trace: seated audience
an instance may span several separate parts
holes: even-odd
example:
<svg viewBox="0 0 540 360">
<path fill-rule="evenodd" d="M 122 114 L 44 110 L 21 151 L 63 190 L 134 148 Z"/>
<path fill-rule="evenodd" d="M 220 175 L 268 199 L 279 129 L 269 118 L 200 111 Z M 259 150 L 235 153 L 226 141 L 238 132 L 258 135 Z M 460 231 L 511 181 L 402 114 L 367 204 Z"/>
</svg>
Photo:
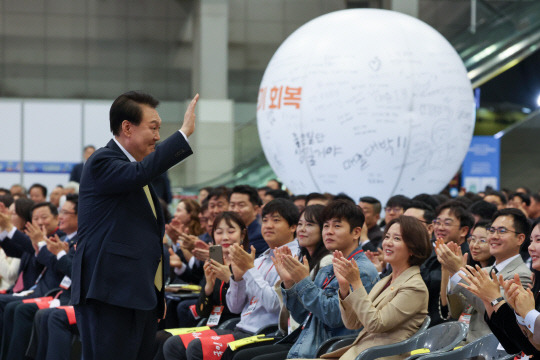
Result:
<svg viewBox="0 0 540 360">
<path fill-rule="evenodd" d="M 38 183 L 34 183 L 29 189 L 29 193 L 30 199 L 36 203 L 41 203 L 46 201 L 47 199 L 47 188 L 43 185 Z"/>
<path fill-rule="evenodd" d="M 256 249 L 256 257 L 260 256 L 268 247 L 261 234 L 261 226 L 258 217 L 259 210 L 262 203 L 255 188 L 247 185 L 240 185 L 233 188 L 229 198 L 229 211 L 233 211 L 239 214 L 239 215 L 247 226 L 250 244 Z"/>
<path fill-rule="evenodd" d="M 384 230 L 387 224 L 392 220 L 400 216 L 407 210 L 410 205 L 410 199 L 403 195 L 395 195 L 389 198 L 384 209 L 385 211 L 385 217 L 381 223 L 379 224 L 382 230 Z"/>
<path fill-rule="evenodd" d="M 515 274 L 518 274 L 523 285 L 528 286 L 531 282 L 531 273 L 519 254 L 520 247 L 529 233 L 529 224 L 524 214 L 516 209 L 501 209 L 494 215 L 491 227 L 487 229 L 491 255 L 495 258 L 494 266 L 486 270 L 494 271 L 506 280 L 513 278 Z M 460 276 L 459 269 L 465 265 L 462 257 L 456 255 L 442 244 L 436 251 L 451 277 L 449 283 L 448 294 L 458 294 L 462 296 L 471 304 L 475 311 L 471 317 L 467 340 L 471 341 L 491 332 L 483 317 L 485 307 L 483 301 L 458 283 L 468 284 Z"/>
<path fill-rule="evenodd" d="M 275 249 L 286 246 L 290 249 L 292 254 L 298 254 L 298 243 L 294 238 L 299 216 L 297 208 L 289 200 L 277 199 L 270 202 L 263 208 L 262 217 L 262 234 L 269 247 L 260 257 L 255 259 L 255 251 L 253 247 L 250 254 L 237 244 L 233 245 L 229 248 L 232 268 L 232 275 L 226 297 L 227 305 L 232 313 L 241 312 L 241 319 L 234 330 L 225 330 L 217 329 L 211 334 L 219 336 L 195 338 L 185 346 L 183 340 L 178 336 L 174 336 L 167 340 L 163 348 L 165 359 L 175 360 L 182 359 L 203 359 L 204 353 L 215 341 L 225 347 L 228 342 L 234 340 L 252 336 L 261 326 L 278 323 L 280 304 L 278 296 L 274 290 L 274 286 L 278 276 L 271 257 Z M 222 359 L 231 359 L 234 353 L 228 349 L 222 353 Z"/>
<path fill-rule="evenodd" d="M 332 337 L 351 334 L 356 331 L 347 330 L 338 314 L 339 309 L 338 284 L 332 264 L 319 270 L 314 280 L 310 275 L 308 263 L 306 256 L 303 264 L 289 254 L 287 250 L 275 250 L 275 265 L 281 280 L 281 289 L 283 296 L 283 300 L 294 320 L 303 326 L 298 328 L 278 344 L 254 349 L 241 350 L 233 359 L 238 360 L 254 360 L 314 357 L 318 348 L 324 341 Z M 323 210 L 322 217 L 323 222 L 322 235 L 325 247 L 330 251 L 340 251 L 348 256 L 348 259 L 354 259 L 366 287 L 369 292 L 378 279 L 378 274 L 373 266 L 363 253 L 358 241 L 363 223 L 363 216 L 361 211 L 355 204 L 345 200 L 334 200 Z M 303 231 L 299 233 L 299 245 L 305 244 L 307 239 L 302 237 Z M 306 207 L 306 212 L 315 207 L 322 207 L 320 204 Z M 299 224 L 300 228 L 304 223 L 301 217 Z"/>
<path fill-rule="evenodd" d="M 381 205 L 380 201 L 375 198 L 367 196 L 363 196 L 365 197 L 361 197 L 358 205 L 362 210 L 365 217 L 365 227 L 367 227 L 367 236 L 370 242 L 377 248 L 382 246 L 382 237 L 383 233 L 378 225 L 379 218 L 380 220 Z"/>
<path fill-rule="evenodd" d="M 506 207 L 507 201 L 507 196 L 502 192 L 491 190 L 487 191 L 486 190 L 483 200 L 490 203 L 494 204 L 498 208 L 496 209 L 500 210 Z"/>
<path fill-rule="evenodd" d="M 391 264 L 393 270 L 392 274 L 380 280 L 368 294 L 365 284 L 355 260 L 346 259 L 339 250 L 334 253 L 333 265 L 339 288 L 341 318 L 348 329 L 362 329 L 353 344 L 325 355 L 325 358 L 338 358 L 342 360 L 353 360 L 364 350 L 374 346 L 391 344 L 407 339 L 418 331 L 426 317 L 428 308 L 428 291 L 421 277 L 419 266 L 429 257 L 432 248 L 426 228 L 417 219 L 407 216 L 400 216 L 389 222 L 385 230 L 383 242 L 383 250 L 385 261 Z"/>
<path fill-rule="evenodd" d="M 469 249 L 466 239 L 469 232 L 473 225 L 474 221 L 472 216 L 461 202 L 451 200 L 441 205 L 437 208 L 437 213 L 436 218 L 433 222 L 435 238 L 445 243 L 453 242 L 459 246 L 463 254 L 468 253 Z M 442 313 L 440 300 L 441 274 L 441 265 L 434 251 L 421 267 L 421 274 L 429 291 L 429 297 L 428 314 L 431 318 L 431 327 L 445 321 L 448 317 L 448 313 Z"/>
</svg>

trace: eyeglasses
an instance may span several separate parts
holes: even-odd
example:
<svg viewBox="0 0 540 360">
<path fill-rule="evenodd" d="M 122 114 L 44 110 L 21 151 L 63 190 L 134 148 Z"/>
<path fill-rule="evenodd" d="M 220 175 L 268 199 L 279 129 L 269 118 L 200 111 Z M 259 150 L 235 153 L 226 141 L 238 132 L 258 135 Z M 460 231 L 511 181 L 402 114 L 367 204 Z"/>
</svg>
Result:
<svg viewBox="0 0 540 360">
<path fill-rule="evenodd" d="M 75 215 L 76 213 L 77 212 L 73 212 L 62 210 L 60 210 L 59 213 L 61 215 Z"/>
<path fill-rule="evenodd" d="M 403 207 L 385 207 L 385 212 L 391 213 L 389 212 L 398 213 L 402 211 L 403 211 Z"/>
<path fill-rule="evenodd" d="M 500 227 L 496 228 L 494 227 L 490 227 L 486 229 L 489 234 L 493 235 L 496 233 L 500 234 L 498 235 L 503 235 L 508 233 L 511 232 L 517 234 L 521 234 L 515 231 L 511 230 L 510 230 L 504 227 Z"/>
<path fill-rule="evenodd" d="M 444 220 L 436 219 L 432 221 L 432 224 L 435 226 L 442 226 L 446 227 L 459 226 L 459 224 L 454 224 L 452 220 Z"/>
<path fill-rule="evenodd" d="M 476 244 L 483 245 L 488 243 L 487 239 L 485 238 L 477 238 L 474 236 L 469 236 L 468 240 L 467 240 L 469 244 L 473 245 Z"/>
</svg>

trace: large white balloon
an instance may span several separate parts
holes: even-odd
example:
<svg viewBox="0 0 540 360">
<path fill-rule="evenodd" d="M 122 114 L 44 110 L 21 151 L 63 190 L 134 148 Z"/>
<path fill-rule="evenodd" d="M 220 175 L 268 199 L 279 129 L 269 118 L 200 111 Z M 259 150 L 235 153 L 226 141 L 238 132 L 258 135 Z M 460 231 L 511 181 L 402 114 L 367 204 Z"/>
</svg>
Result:
<svg viewBox="0 0 540 360">
<path fill-rule="evenodd" d="M 302 26 L 286 39 L 273 56 L 264 74 L 260 88 L 257 109 L 258 130 L 266 157 L 274 171 L 294 193 L 325 192 L 335 193 L 344 192 L 355 198 L 368 195 L 374 196 L 384 202 L 394 194 L 414 195 L 423 192 L 431 193 L 440 191 L 456 173 L 467 152 L 474 127 L 474 98 L 464 65 L 455 50 L 437 31 L 415 18 L 392 11 L 369 9 L 355 9 L 335 12 L 317 18 Z"/>
</svg>

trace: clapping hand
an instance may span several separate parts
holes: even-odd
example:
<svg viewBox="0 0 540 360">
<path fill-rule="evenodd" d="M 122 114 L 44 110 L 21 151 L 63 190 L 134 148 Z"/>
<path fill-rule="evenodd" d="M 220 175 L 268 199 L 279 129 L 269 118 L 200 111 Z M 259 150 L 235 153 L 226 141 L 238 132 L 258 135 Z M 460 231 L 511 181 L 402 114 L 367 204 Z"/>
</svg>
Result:
<svg viewBox="0 0 540 360">
<path fill-rule="evenodd" d="M 446 270 L 452 275 L 458 272 L 460 268 L 466 266 L 468 254 L 462 255 L 461 249 L 456 243 L 450 242 L 447 244 L 444 243 L 443 239 L 440 238 L 436 240 L 435 251 L 437 255 L 437 259 Z"/>
<path fill-rule="evenodd" d="M 210 245 L 199 239 L 197 239 L 194 244 L 194 247 L 192 251 L 193 256 L 194 256 L 199 260 L 204 262 L 205 261 L 209 258 L 209 249 Z"/>
<path fill-rule="evenodd" d="M 341 298 L 344 298 L 348 295 L 350 290 L 348 286 L 352 286 L 354 291 L 355 290 L 363 285 L 360 277 L 360 273 L 357 265 L 354 259 L 348 261 L 343 255 L 341 251 L 335 250 L 333 256 L 333 266 L 335 275 L 339 285 Z"/>
<path fill-rule="evenodd" d="M 534 296 L 530 288 L 524 289 L 518 274 L 515 274 L 513 280 L 505 281 L 503 286 L 505 290 L 506 297 L 509 304 L 521 317 L 525 318 L 528 312 L 535 309 L 535 303 Z"/>
<path fill-rule="evenodd" d="M 229 255 L 235 280 L 237 281 L 241 280 L 244 274 L 250 269 L 254 267 L 254 262 L 256 254 L 255 248 L 251 245 L 251 253 L 247 253 L 239 244 L 234 244 L 229 247 Z"/>
<path fill-rule="evenodd" d="M 290 273 L 286 269 L 283 263 L 284 256 L 292 254 L 290 248 L 286 247 L 278 248 L 274 249 L 273 254 L 272 260 L 278 274 L 284 286 L 288 289 L 294 285 L 294 281 Z"/>
<path fill-rule="evenodd" d="M 373 252 L 369 250 L 368 249 L 365 253 L 367 258 L 371 261 L 379 273 L 383 271 L 385 264 L 383 260 L 382 259 L 382 253 L 379 251 Z"/>
<path fill-rule="evenodd" d="M 492 278 L 483 270 L 477 265 L 474 267 L 468 265 L 460 269 L 464 272 L 459 274 L 462 279 L 468 283 L 465 284 L 460 282 L 459 285 L 468 290 L 486 303 L 488 303 L 501 296 L 500 287 L 504 281 L 501 274 L 499 277 L 492 271 Z"/>
<path fill-rule="evenodd" d="M 52 254 L 57 255 L 63 250 L 63 251 L 68 252 L 69 250 L 69 245 L 67 242 L 61 241 L 57 234 L 55 234 L 54 237 L 49 237 L 51 238 L 46 239 L 47 244 L 47 248 Z"/>
<path fill-rule="evenodd" d="M 35 225 L 28 221 L 25 227 L 25 231 L 26 235 L 30 238 L 35 247 L 40 241 L 45 241 L 46 239 L 46 230 L 44 226 L 39 227 Z"/>
<path fill-rule="evenodd" d="M 298 258 L 288 254 L 283 256 L 282 263 L 284 268 L 290 275 L 292 279 L 296 284 L 305 278 L 309 277 L 309 271 L 310 273 L 309 265 L 306 255 L 303 259 L 303 263 L 300 262 Z"/>
</svg>

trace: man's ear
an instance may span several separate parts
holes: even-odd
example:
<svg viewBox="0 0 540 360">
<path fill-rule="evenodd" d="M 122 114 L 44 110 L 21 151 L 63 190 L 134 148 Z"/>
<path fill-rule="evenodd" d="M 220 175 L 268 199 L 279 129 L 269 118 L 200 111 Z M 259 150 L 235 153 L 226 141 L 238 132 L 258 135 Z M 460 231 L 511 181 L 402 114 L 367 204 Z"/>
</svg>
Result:
<svg viewBox="0 0 540 360">
<path fill-rule="evenodd" d="M 466 238 L 466 237 L 469 232 L 470 228 L 468 226 L 464 226 L 459 229 L 459 233 L 460 237 L 465 238 Z"/>
<path fill-rule="evenodd" d="M 132 128 L 133 124 L 129 121 L 127 120 L 123 120 L 121 126 L 121 131 L 125 136 L 129 137 L 131 136 Z"/>
<path fill-rule="evenodd" d="M 356 227 L 352 229 L 351 234 L 352 234 L 354 239 L 358 241 L 359 240 L 361 235 L 362 227 Z"/>
<path fill-rule="evenodd" d="M 518 242 L 519 246 L 521 247 L 521 246 L 525 240 L 526 239 L 526 235 L 522 233 L 521 234 L 517 234 Z"/>
<path fill-rule="evenodd" d="M 289 227 L 292 234 L 293 233 L 294 235 L 294 231 L 295 232 L 297 228 L 297 224 L 294 224 Z"/>
</svg>

